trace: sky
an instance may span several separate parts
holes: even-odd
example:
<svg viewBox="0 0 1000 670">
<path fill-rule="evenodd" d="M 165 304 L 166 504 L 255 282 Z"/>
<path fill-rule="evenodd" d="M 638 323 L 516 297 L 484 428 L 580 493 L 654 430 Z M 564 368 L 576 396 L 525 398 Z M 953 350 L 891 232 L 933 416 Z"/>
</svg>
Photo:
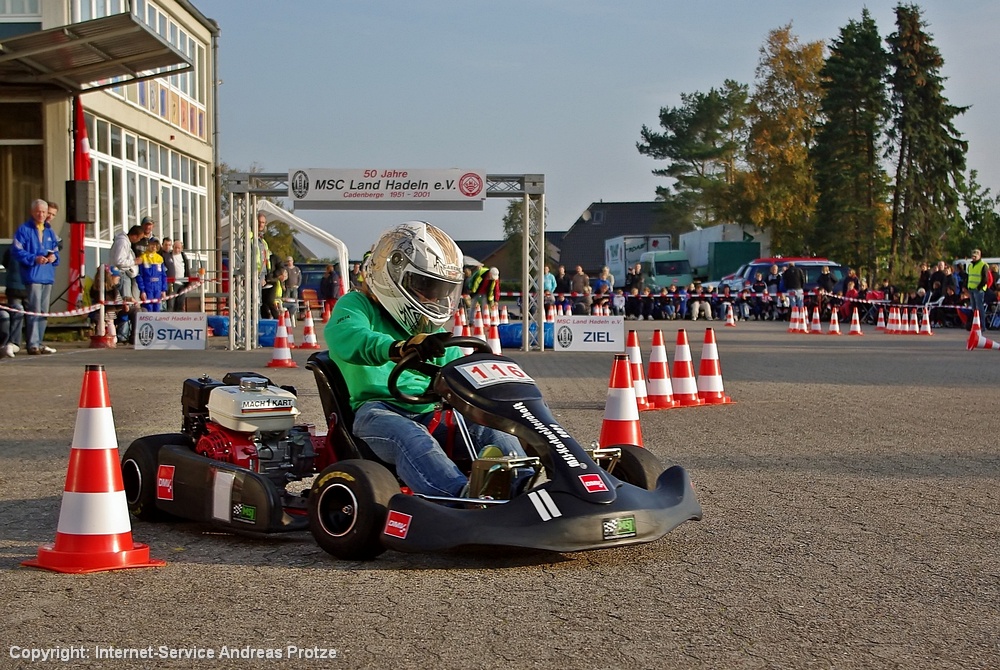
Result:
<svg viewBox="0 0 1000 670">
<path fill-rule="evenodd" d="M 770 31 L 790 23 L 800 41 L 830 41 L 867 6 L 883 37 L 894 31 L 894 1 L 732 0 L 508 0 L 498 3 L 445 0 L 293 0 L 193 0 L 201 12 L 219 23 L 219 120 L 221 161 L 245 170 L 255 163 L 263 172 L 286 173 L 290 168 L 473 169 L 492 174 L 545 174 L 546 230 L 567 230 L 592 202 L 649 201 L 666 181 L 651 174 L 666 164 L 639 154 L 636 147 L 643 124 L 658 129 L 659 109 L 679 105 L 681 93 L 705 92 L 729 79 L 752 85 L 760 49 Z M 944 60 L 945 93 L 951 104 L 971 107 L 955 124 L 969 144 L 968 168 L 978 170 L 980 183 L 1000 193 L 1000 68 L 996 68 L 1000 4 L 994 0 L 928 0 L 916 3 Z M 456 239 L 500 240 L 507 199 L 490 197 L 483 212 L 329 211 L 300 209 L 297 214 L 343 240 L 358 259 L 384 229 L 411 218 L 435 222 Z"/>
</svg>

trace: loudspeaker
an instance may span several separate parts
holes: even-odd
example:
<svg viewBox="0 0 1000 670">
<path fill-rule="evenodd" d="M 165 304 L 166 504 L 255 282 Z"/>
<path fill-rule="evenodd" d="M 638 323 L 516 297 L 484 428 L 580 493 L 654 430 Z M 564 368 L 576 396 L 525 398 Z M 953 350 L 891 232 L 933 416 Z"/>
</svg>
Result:
<svg viewBox="0 0 1000 670">
<path fill-rule="evenodd" d="M 66 181 L 66 221 L 70 223 L 96 223 L 96 190 L 94 181 Z"/>
</svg>

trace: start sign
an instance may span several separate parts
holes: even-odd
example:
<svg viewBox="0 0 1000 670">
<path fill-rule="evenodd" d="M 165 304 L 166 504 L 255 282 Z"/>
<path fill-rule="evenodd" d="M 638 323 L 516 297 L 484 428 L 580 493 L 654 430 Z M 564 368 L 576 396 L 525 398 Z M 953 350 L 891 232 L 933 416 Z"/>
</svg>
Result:
<svg viewBox="0 0 1000 670">
<path fill-rule="evenodd" d="M 624 325 L 624 317 L 620 316 L 601 317 L 593 316 L 566 316 L 556 317 L 554 325 L 554 350 L 559 351 L 602 351 L 621 352 L 625 351 Z"/>
<path fill-rule="evenodd" d="M 136 327 L 135 349 L 179 350 L 177 349 L 204 350 L 207 344 L 207 313 L 139 312 L 136 316 Z"/>
</svg>

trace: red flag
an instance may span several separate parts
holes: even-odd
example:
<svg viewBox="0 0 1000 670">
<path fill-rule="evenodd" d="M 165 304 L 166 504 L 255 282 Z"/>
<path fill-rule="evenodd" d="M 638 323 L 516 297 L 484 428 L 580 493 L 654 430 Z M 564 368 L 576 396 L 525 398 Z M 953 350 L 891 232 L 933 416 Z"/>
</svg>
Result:
<svg viewBox="0 0 1000 670">
<path fill-rule="evenodd" d="M 85 253 L 84 242 L 85 224 L 76 222 L 70 222 L 70 245 L 68 302 L 71 308 L 80 306 L 82 302 L 82 278 L 85 273 Z M 90 181 L 91 164 L 90 149 L 82 104 L 78 96 L 74 98 L 74 161 L 73 180 L 78 181 Z"/>
</svg>

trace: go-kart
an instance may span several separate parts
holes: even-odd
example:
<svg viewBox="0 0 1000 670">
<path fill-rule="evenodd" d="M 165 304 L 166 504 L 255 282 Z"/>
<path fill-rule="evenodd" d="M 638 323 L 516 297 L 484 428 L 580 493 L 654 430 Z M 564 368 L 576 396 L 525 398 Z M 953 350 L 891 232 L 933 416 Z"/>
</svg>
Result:
<svg viewBox="0 0 1000 670">
<path fill-rule="evenodd" d="M 677 465 L 664 470 L 654 455 L 637 445 L 583 448 L 556 422 L 533 381 L 513 359 L 490 354 L 488 344 L 477 338 L 454 337 L 445 344 L 475 351 L 441 366 L 419 359 L 415 351 L 402 359 L 389 376 L 389 392 L 404 403 L 438 402 L 453 413 L 457 436 L 448 455 L 469 475 L 469 497 L 415 495 L 398 481 L 390 464 L 382 463 L 366 444 L 350 431 L 354 419 L 344 378 L 326 351 L 313 354 L 306 366 L 313 371 L 328 424 L 325 436 L 309 425 L 296 425 L 295 389 L 275 386 L 265 376 L 250 372 L 229 372 L 221 383 L 206 377 L 185 380 L 182 401 L 184 417 L 181 433 L 143 437 L 132 443 L 121 459 L 128 508 L 138 519 L 154 521 L 178 517 L 235 530 L 268 533 L 309 529 L 321 548 L 342 559 L 369 560 L 388 550 L 433 551 L 492 545 L 568 552 L 654 541 L 685 521 L 701 519 L 702 511 L 685 471 Z M 499 454 L 479 458 L 465 427 L 465 419 L 513 434 L 523 445 L 529 457 Z M 396 385 L 402 372 L 416 370 L 430 379 L 427 389 L 417 397 L 403 392 Z M 315 475 L 310 487 L 304 489 L 300 481 Z"/>
</svg>

